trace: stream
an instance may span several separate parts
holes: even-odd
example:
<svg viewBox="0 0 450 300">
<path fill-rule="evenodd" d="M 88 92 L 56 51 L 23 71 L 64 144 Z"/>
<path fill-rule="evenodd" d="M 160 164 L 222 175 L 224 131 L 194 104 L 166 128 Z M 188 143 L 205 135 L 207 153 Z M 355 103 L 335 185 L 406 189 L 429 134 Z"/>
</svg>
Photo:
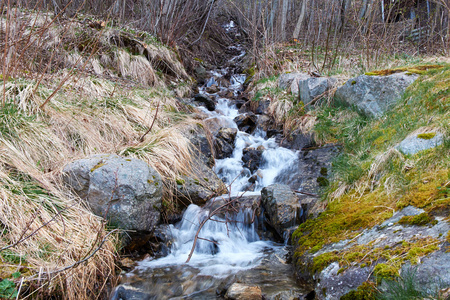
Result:
<svg viewBox="0 0 450 300">
<path fill-rule="evenodd" d="M 209 71 L 210 77 L 204 86 L 199 88 L 202 93 L 216 98 L 216 111 L 209 111 L 203 107 L 198 108 L 209 117 L 219 120 L 223 127 L 237 129 L 233 152 L 230 157 L 216 160 L 214 170 L 229 188 L 229 194 L 213 199 L 203 207 L 192 204 L 187 208 L 180 222 L 165 228 L 172 241 L 170 252 L 167 256 L 159 258 L 148 257 L 139 262 L 133 270 L 123 276 L 111 299 L 223 299 L 228 288 L 234 282 L 259 286 L 265 299 L 297 299 L 306 292 L 295 281 L 293 268 L 289 261 L 289 246 L 269 240 L 270 235 L 265 234 L 263 215 L 256 217 L 254 206 L 263 188 L 274 183 L 279 176 L 296 163 L 299 153 L 282 147 L 272 138 L 267 138 L 266 132 L 258 128 L 250 134 L 239 130 L 234 118 L 241 115 L 233 98 L 221 98 L 215 93 L 207 94 L 206 89 L 216 84 L 221 91 L 230 91 L 236 96 L 243 88 L 245 75 L 236 73 L 228 68 Z M 198 228 L 203 221 L 210 216 L 210 212 L 231 197 L 237 197 L 239 201 L 250 201 L 250 205 L 242 207 L 236 211 L 228 211 L 215 215 L 202 226 L 190 261 L 186 262 L 191 253 Z M 254 170 L 244 167 L 243 158 L 244 150 L 250 148 L 262 150 L 259 167 Z M 241 45 L 232 45 L 233 49 L 239 53 L 230 60 L 234 61 L 241 59 L 246 54 Z M 220 78 L 230 74 L 229 86 L 222 86 L 218 84 Z M 232 22 L 224 26 L 228 34 L 236 34 L 235 26 Z"/>
</svg>

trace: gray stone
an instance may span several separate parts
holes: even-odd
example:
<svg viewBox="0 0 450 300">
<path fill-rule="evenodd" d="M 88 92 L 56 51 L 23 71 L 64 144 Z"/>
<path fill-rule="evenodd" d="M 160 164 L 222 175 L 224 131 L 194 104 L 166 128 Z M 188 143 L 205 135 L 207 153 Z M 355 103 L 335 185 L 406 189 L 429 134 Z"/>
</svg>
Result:
<svg viewBox="0 0 450 300">
<path fill-rule="evenodd" d="M 88 202 L 93 212 L 98 216 L 105 217 L 113 224 L 120 228 L 127 230 L 150 231 L 156 226 L 160 219 L 160 214 L 162 191 L 162 182 L 158 173 L 143 161 L 132 158 L 123 158 L 113 154 L 98 154 L 85 159 L 78 160 L 68 164 L 63 170 L 63 179 L 79 196 Z"/>
<path fill-rule="evenodd" d="M 312 101 L 326 92 L 331 89 L 336 80 L 334 78 L 318 77 L 312 77 L 307 79 L 299 81 L 299 96 L 300 100 L 306 105 L 310 104 Z"/>
<path fill-rule="evenodd" d="M 236 123 L 239 129 L 240 130 L 250 134 L 256 129 L 257 117 L 255 114 L 251 113 L 241 115 L 237 116 L 234 120 Z"/>
<path fill-rule="evenodd" d="M 262 299 L 262 293 L 260 288 L 256 286 L 243 284 L 241 283 L 233 283 L 229 288 L 226 293 L 225 296 L 226 299 L 239 300 L 253 300 Z"/>
<path fill-rule="evenodd" d="M 429 139 L 426 139 L 418 137 L 418 134 L 412 134 L 407 137 L 401 142 L 395 147 L 405 154 L 415 154 L 421 151 L 427 150 L 438 146 L 443 143 L 443 134 L 438 132 L 437 132 L 435 136 Z"/>
<path fill-rule="evenodd" d="M 229 157 L 232 155 L 234 148 L 234 144 L 237 132 L 237 128 L 221 128 L 215 138 L 214 143 L 215 154 L 216 158 L 221 159 Z"/>
<path fill-rule="evenodd" d="M 193 174 L 180 176 L 182 177 L 177 180 L 177 186 L 175 192 L 175 194 L 180 202 L 186 206 L 187 206 L 191 203 L 198 205 L 202 205 L 215 196 L 225 194 L 227 191 L 226 185 L 217 176 L 212 169 L 205 164 L 199 157 L 193 157 Z"/>
<path fill-rule="evenodd" d="M 355 289 L 369 278 L 374 267 L 366 267 L 362 268 L 358 266 L 357 268 L 349 268 L 346 272 L 339 274 L 338 273 L 341 268 L 337 262 L 334 262 L 321 272 L 317 281 L 316 291 L 318 299 L 333 300 L 338 299 L 350 291 Z"/>
<path fill-rule="evenodd" d="M 421 259 L 421 263 L 413 266 L 409 263 L 405 264 L 402 268 L 402 275 L 408 272 L 413 274 L 418 287 L 430 294 L 434 294 L 438 290 L 450 287 L 450 252 L 446 251 L 446 247 L 442 247 L 441 249 Z"/>
<path fill-rule="evenodd" d="M 307 73 L 303 73 L 295 72 L 293 73 L 285 73 L 280 76 L 278 80 L 278 87 L 281 89 L 286 89 L 289 87 L 291 88 L 291 92 L 293 93 L 297 92 L 298 95 L 298 83 L 300 80 L 304 80 L 310 77 Z"/>
<path fill-rule="evenodd" d="M 387 76 L 374 76 L 362 75 L 348 80 L 342 87 L 338 88 L 335 94 L 335 98 L 341 102 L 356 106 L 361 112 L 369 116 L 379 117 L 396 104 L 399 99 L 401 98 L 407 87 L 413 83 L 418 77 L 418 75 L 411 75 L 404 73 L 397 73 Z"/>
<path fill-rule="evenodd" d="M 271 225 L 281 237 L 284 237 L 284 233 L 291 227 L 300 223 L 299 221 L 303 213 L 301 204 L 296 194 L 292 191 L 290 187 L 286 185 L 277 184 L 273 184 L 262 189 L 261 194 L 261 201 Z"/>
</svg>

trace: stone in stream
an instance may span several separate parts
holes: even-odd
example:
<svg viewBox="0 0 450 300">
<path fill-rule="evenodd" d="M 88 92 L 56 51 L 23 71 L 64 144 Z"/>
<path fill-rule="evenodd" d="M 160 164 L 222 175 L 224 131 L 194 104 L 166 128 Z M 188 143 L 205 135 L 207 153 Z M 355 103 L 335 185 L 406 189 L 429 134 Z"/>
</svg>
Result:
<svg viewBox="0 0 450 300">
<path fill-rule="evenodd" d="M 205 89 L 207 93 L 213 94 L 219 92 L 220 90 L 220 88 L 215 84 L 210 85 L 212 86 L 206 87 L 206 89 Z"/>
<path fill-rule="evenodd" d="M 403 72 L 385 76 L 373 76 L 363 75 L 350 79 L 341 87 L 336 90 L 335 97 L 337 100 L 350 105 L 356 106 L 360 111 L 366 115 L 374 117 L 379 117 L 384 114 L 387 110 L 394 106 L 404 93 L 407 87 L 413 83 L 418 77 L 418 75 Z"/>
<path fill-rule="evenodd" d="M 291 189 L 289 186 L 280 184 L 272 184 L 262 189 L 261 194 L 261 203 L 264 208 L 271 226 L 276 230 L 280 237 L 284 237 L 285 232 L 290 232 L 291 228 L 299 224 L 303 213 L 302 207 L 298 197 Z"/>
<path fill-rule="evenodd" d="M 215 103 L 211 98 L 204 94 L 199 93 L 194 96 L 194 102 L 196 102 L 200 104 L 202 104 L 210 111 L 214 111 L 215 109 Z"/>
<path fill-rule="evenodd" d="M 232 155 L 234 148 L 234 144 L 237 132 L 237 128 L 221 128 L 215 138 L 214 143 L 215 154 L 216 158 L 221 159 L 229 157 Z"/>
<path fill-rule="evenodd" d="M 229 288 L 226 293 L 225 296 L 226 299 L 235 300 L 258 300 L 263 299 L 261 290 L 258 286 L 250 285 L 239 283 L 233 283 Z"/>
<path fill-rule="evenodd" d="M 260 166 L 261 162 L 261 157 L 264 150 L 262 149 L 257 149 L 250 147 L 249 148 L 245 148 L 243 149 L 243 153 L 242 160 L 244 164 L 244 167 L 248 168 L 251 172 L 252 173 L 256 171 Z"/>
<path fill-rule="evenodd" d="M 121 157 L 114 154 L 97 154 L 84 159 L 77 160 L 66 165 L 63 170 L 63 181 L 77 194 L 88 202 L 93 212 L 98 216 L 105 217 L 112 224 L 122 229 L 141 231 L 151 231 L 158 223 L 160 219 L 160 213 L 162 193 L 162 182 L 158 173 L 142 160 Z"/>
<path fill-rule="evenodd" d="M 247 133 L 251 134 L 256 129 L 257 117 L 255 114 L 251 113 L 248 113 L 237 116 L 234 120 L 240 130 Z"/>
</svg>

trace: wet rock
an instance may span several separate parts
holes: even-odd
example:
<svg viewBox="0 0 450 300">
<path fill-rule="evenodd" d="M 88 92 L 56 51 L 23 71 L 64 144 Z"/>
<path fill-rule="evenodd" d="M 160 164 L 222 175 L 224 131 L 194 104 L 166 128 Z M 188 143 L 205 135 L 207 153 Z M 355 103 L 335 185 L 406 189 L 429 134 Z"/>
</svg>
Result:
<svg viewBox="0 0 450 300">
<path fill-rule="evenodd" d="M 258 286 L 248 285 L 240 283 L 233 283 L 229 288 L 226 293 L 225 296 L 226 299 L 239 300 L 258 300 L 262 299 L 262 294 L 261 290 Z"/>
<path fill-rule="evenodd" d="M 147 300 L 154 299 L 151 297 L 153 296 L 148 294 L 144 291 L 129 285 L 121 285 L 117 287 L 113 293 L 112 300 Z"/>
<path fill-rule="evenodd" d="M 398 144 L 396 148 L 402 152 L 406 154 L 415 154 L 421 151 L 427 150 L 438 146 L 443 143 L 443 134 L 439 132 L 428 132 L 430 133 L 420 134 L 415 133 L 408 135 L 403 141 Z"/>
<path fill-rule="evenodd" d="M 289 149 L 297 150 L 301 150 L 305 148 L 311 148 L 316 146 L 313 133 L 302 133 L 298 131 L 296 131 L 291 134 L 289 138 L 283 140 L 281 144 L 281 146 Z"/>
<path fill-rule="evenodd" d="M 233 128 L 224 128 L 220 129 L 214 141 L 214 146 L 216 157 L 216 158 L 221 159 L 229 157 L 232 155 L 234 148 L 234 144 L 237 132 L 237 129 Z"/>
<path fill-rule="evenodd" d="M 216 93 L 220 91 L 220 89 L 216 84 L 212 84 L 212 85 L 208 87 L 205 89 L 207 93 L 212 93 L 210 94 Z"/>
<path fill-rule="evenodd" d="M 185 206 L 187 206 L 192 203 L 202 206 L 207 201 L 215 196 L 221 195 L 227 192 L 226 185 L 217 176 L 212 169 L 205 164 L 200 158 L 194 158 L 193 164 L 194 166 L 192 175 L 186 175 L 182 176 L 178 179 L 175 194 L 181 203 Z"/>
<path fill-rule="evenodd" d="M 258 114 L 257 123 L 257 128 L 261 128 L 262 130 L 267 131 L 273 126 L 273 122 L 272 118 L 267 115 L 263 114 L 259 115 Z"/>
<path fill-rule="evenodd" d="M 273 184 L 262 189 L 261 194 L 261 201 L 271 225 L 282 238 L 286 230 L 298 224 L 303 213 L 301 204 L 296 194 L 292 191 L 290 187 L 286 185 L 277 184 Z"/>
<path fill-rule="evenodd" d="M 234 120 L 241 131 L 251 134 L 256 128 L 257 117 L 255 114 L 251 113 L 241 115 L 237 116 Z"/>
<path fill-rule="evenodd" d="M 306 106 L 310 103 L 315 99 L 331 89 L 333 85 L 336 81 L 334 78 L 318 77 L 311 77 L 304 80 L 299 80 L 299 98 Z"/>
<path fill-rule="evenodd" d="M 298 83 L 300 80 L 304 80 L 310 77 L 307 73 L 300 73 L 294 72 L 296 73 L 285 73 L 280 76 L 278 80 L 278 87 L 281 89 L 286 89 L 290 87 L 291 88 L 291 92 L 295 93 L 296 90 L 298 94 Z"/>
<path fill-rule="evenodd" d="M 191 144 L 198 152 L 194 154 L 201 160 L 209 167 L 213 167 L 215 163 L 214 160 L 213 149 L 207 132 L 201 122 L 194 127 L 190 128 L 183 133 L 188 139 Z"/>
<path fill-rule="evenodd" d="M 204 94 L 196 94 L 193 99 L 194 99 L 194 102 L 196 102 L 200 104 L 200 105 L 204 105 L 209 111 L 214 111 L 215 109 L 215 104 L 213 100 L 208 96 Z"/>
<path fill-rule="evenodd" d="M 125 158 L 112 154 L 98 154 L 90 157 L 72 162 L 65 166 L 63 170 L 63 180 L 76 193 L 82 198 L 86 200 L 94 213 L 99 216 L 106 217 L 110 223 L 122 229 L 142 231 L 151 231 L 160 219 L 160 215 L 162 191 L 162 182 L 158 173 L 143 161 L 132 158 Z"/>
<path fill-rule="evenodd" d="M 256 171 L 259 167 L 261 162 L 261 156 L 264 150 L 262 149 L 257 149 L 249 147 L 250 148 L 245 148 L 243 149 L 243 153 L 242 160 L 244 164 L 244 167 L 248 168 L 251 172 L 252 173 Z"/>
<path fill-rule="evenodd" d="M 340 101 L 349 105 L 354 105 L 360 109 L 363 114 L 374 117 L 379 117 L 389 109 L 394 106 L 404 93 L 407 87 L 413 83 L 419 76 L 414 74 L 410 75 L 404 72 L 405 73 L 397 73 L 386 76 L 374 76 L 362 75 L 348 80 L 342 87 L 338 88 L 335 94 L 335 98 Z"/>
</svg>

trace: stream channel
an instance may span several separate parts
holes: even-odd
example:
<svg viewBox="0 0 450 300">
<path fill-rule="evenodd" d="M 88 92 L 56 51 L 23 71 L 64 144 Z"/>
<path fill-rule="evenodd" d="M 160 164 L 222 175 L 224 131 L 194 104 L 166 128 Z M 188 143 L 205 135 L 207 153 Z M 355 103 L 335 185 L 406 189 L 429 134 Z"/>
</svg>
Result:
<svg viewBox="0 0 450 300">
<path fill-rule="evenodd" d="M 298 152 L 281 147 L 273 138 L 266 138 L 266 132 L 258 128 L 251 134 L 238 130 L 236 136 L 234 148 L 231 157 L 216 160 L 214 170 L 229 188 L 229 194 L 211 200 L 202 208 L 193 204 L 188 207 L 179 223 L 167 226 L 172 242 L 170 252 L 167 256 L 159 258 L 147 258 L 139 262 L 135 268 L 123 276 L 111 299 L 223 299 L 228 288 L 234 282 L 260 287 L 265 299 L 299 299 L 306 292 L 295 281 L 293 268 L 289 261 L 289 246 L 284 243 L 278 243 L 270 240 L 270 234 L 264 234 L 263 212 L 259 217 L 255 217 L 255 201 L 259 201 L 261 189 L 276 182 L 277 177 L 290 168 L 298 158 Z M 199 92 L 216 98 L 216 109 L 212 111 L 199 107 L 210 118 L 218 119 L 223 127 L 239 129 L 234 119 L 240 115 L 234 99 L 221 98 L 215 93 L 206 93 L 207 88 L 216 84 L 221 91 L 231 92 L 236 96 L 243 88 L 246 75 L 236 74 L 229 67 L 208 72 L 210 76 Z M 186 263 L 192 248 L 199 225 L 208 216 L 209 212 L 222 204 L 225 198 L 230 200 L 230 196 L 250 200 L 251 204 L 234 212 L 229 211 L 216 215 L 205 223 L 198 235 L 202 239 L 197 239 L 195 249 L 190 261 Z M 242 160 L 244 148 L 262 149 L 260 167 L 252 172 L 246 168 Z M 230 60 L 239 60 L 246 54 L 241 45 L 232 45 L 232 49 L 239 53 Z M 235 26 L 232 22 L 224 26 L 229 34 L 236 34 Z M 224 76 L 230 77 L 228 86 L 221 86 L 218 82 Z"/>
</svg>

